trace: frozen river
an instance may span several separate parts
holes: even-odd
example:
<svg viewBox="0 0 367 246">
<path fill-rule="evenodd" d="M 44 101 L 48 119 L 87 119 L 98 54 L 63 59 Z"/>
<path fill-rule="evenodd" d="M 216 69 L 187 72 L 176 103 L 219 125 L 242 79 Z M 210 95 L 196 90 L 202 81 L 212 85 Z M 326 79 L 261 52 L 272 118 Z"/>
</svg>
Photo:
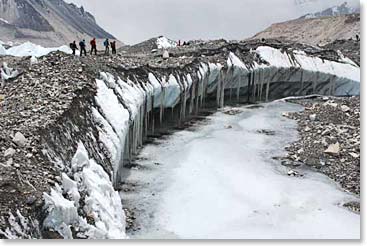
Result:
<svg viewBox="0 0 367 246">
<path fill-rule="evenodd" d="M 129 233 L 131 238 L 154 239 L 176 238 L 191 239 L 358 239 L 360 235 L 360 216 L 343 208 L 340 204 L 357 198 L 342 191 L 339 186 L 325 176 L 312 171 L 302 170 L 303 177 L 291 177 L 287 175 L 289 169 L 280 165 L 279 161 L 274 161 L 272 157 L 284 155 L 284 146 L 297 139 L 296 122 L 283 118 L 281 113 L 300 110 L 300 106 L 279 102 L 274 102 L 255 109 L 243 107 L 235 108 L 241 112 L 234 115 L 219 112 L 209 117 L 207 121 L 200 122 L 194 127 L 174 134 L 168 138 L 159 140 L 159 144 L 145 146 L 141 154 L 138 168 L 131 170 L 127 180 L 127 186 L 134 183 L 134 191 L 122 193 L 125 206 L 134 209 L 138 231 Z"/>
</svg>

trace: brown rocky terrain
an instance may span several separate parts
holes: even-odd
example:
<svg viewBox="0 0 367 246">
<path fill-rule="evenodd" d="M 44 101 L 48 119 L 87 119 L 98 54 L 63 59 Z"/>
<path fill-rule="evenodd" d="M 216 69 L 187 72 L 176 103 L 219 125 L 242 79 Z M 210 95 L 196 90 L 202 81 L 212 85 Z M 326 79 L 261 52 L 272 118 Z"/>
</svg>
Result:
<svg viewBox="0 0 367 246">
<path fill-rule="evenodd" d="M 360 14 L 347 15 L 326 17 L 307 19 L 298 19 L 275 24 L 271 25 L 270 27 L 254 36 L 253 39 L 267 39 L 272 38 L 281 39 L 321 46 L 331 43 L 337 40 L 343 40 L 356 39 L 356 35 L 360 35 Z"/>
</svg>

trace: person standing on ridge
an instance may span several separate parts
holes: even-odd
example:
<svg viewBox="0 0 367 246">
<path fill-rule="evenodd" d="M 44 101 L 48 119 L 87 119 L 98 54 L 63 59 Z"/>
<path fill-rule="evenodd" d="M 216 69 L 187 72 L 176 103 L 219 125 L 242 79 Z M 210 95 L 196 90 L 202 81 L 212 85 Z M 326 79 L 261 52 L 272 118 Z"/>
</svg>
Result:
<svg viewBox="0 0 367 246">
<path fill-rule="evenodd" d="M 116 41 L 113 41 L 109 44 L 111 44 L 112 54 L 117 54 L 116 47 Z"/>
<path fill-rule="evenodd" d="M 97 55 L 97 49 L 96 38 L 94 38 L 90 41 L 91 49 L 90 54 L 92 55 L 94 51 L 95 55 Z"/>
<path fill-rule="evenodd" d="M 82 42 L 81 40 L 79 44 L 80 48 L 80 57 L 82 57 L 83 53 L 86 57 L 87 56 L 86 45 L 86 44 L 85 40 L 82 40 Z"/>
<path fill-rule="evenodd" d="M 108 38 L 104 41 L 105 53 L 107 55 L 109 55 L 109 49 L 110 43 Z"/>
<path fill-rule="evenodd" d="M 71 54 L 76 55 L 76 50 L 78 49 L 76 43 L 76 41 L 73 41 L 73 43 L 70 43 L 70 48 L 72 49 L 73 53 Z"/>
</svg>

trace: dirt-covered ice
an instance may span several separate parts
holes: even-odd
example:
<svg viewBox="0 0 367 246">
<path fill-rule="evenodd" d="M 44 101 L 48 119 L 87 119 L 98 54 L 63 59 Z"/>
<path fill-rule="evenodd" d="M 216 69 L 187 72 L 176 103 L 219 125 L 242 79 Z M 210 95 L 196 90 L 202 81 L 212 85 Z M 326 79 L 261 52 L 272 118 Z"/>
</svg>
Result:
<svg viewBox="0 0 367 246">
<path fill-rule="evenodd" d="M 300 106 L 279 102 L 274 102 L 255 109 L 240 107 L 242 113 L 236 114 L 217 113 L 204 123 L 199 123 L 195 130 L 190 129 L 176 133 L 167 139 L 161 140 L 159 145 L 149 145 L 142 152 L 138 167 L 132 169 L 126 183 L 134 184 L 134 192 L 123 192 L 124 204 L 135 211 L 135 232 L 130 233 L 132 238 L 230 239 L 340 239 L 358 239 L 360 235 L 360 216 L 343 208 L 341 204 L 358 198 L 344 192 L 333 182 L 325 176 L 311 171 L 304 171 L 304 177 L 291 177 L 287 175 L 290 170 L 271 158 L 283 154 L 284 146 L 297 139 L 296 122 L 282 117 L 282 112 L 301 110 Z"/>
</svg>

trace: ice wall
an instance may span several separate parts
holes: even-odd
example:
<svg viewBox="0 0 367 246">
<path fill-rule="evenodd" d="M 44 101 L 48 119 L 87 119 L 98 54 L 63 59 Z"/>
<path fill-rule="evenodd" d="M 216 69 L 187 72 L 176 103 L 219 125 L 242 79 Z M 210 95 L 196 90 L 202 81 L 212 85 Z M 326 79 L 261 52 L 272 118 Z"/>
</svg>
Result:
<svg viewBox="0 0 367 246">
<path fill-rule="evenodd" d="M 223 107 L 227 101 L 247 102 L 262 101 L 283 97 L 313 94 L 334 95 L 358 95 L 360 91 L 360 68 L 349 60 L 341 57 L 339 62 L 324 60 L 317 57 L 311 57 L 300 51 L 295 51 L 292 56 L 270 47 L 259 47 L 254 51 L 264 62 L 260 64 L 255 63 L 247 64 L 233 53 L 229 53 L 226 64 L 202 62 L 190 70 L 180 69 L 170 70 L 165 73 L 152 71 L 147 73 L 144 80 L 105 72 L 101 72 L 96 81 L 97 92 L 90 107 L 90 113 L 85 116 L 90 119 L 97 133 L 92 134 L 86 130 L 87 139 L 79 140 L 78 149 L 71 162 L 64 158 L 59 158 L 63 170 L 62 185 L 57 185 L 50 194 L 45 194 L 46 207 L 48 216 L 44 222 L 45 227 L 56 231 L 65 238 L 72 238 L 77 230 L 77 237 L 98 238 L 125 238 L 125 216 L 116 190 L 123 180 L 124 164 L 132 161 L 149 134 L 154 134 L 155 130 L 164 123 L 167 115 L 170 111 L 173 119 L 179 124 L 191 115 L 197 114 L 199 110 L 214 101 L 217 107 Z M 70 137 L 74 131 L 81 135 L 77 125 L 67 131 Z M 82 124 L 84 121 L 73 122 L 68 125 Z M 68 141 L 78 141 L 68 137 Z M 55 157 L 57 151 L 52 151 Z"/>
</svg>

